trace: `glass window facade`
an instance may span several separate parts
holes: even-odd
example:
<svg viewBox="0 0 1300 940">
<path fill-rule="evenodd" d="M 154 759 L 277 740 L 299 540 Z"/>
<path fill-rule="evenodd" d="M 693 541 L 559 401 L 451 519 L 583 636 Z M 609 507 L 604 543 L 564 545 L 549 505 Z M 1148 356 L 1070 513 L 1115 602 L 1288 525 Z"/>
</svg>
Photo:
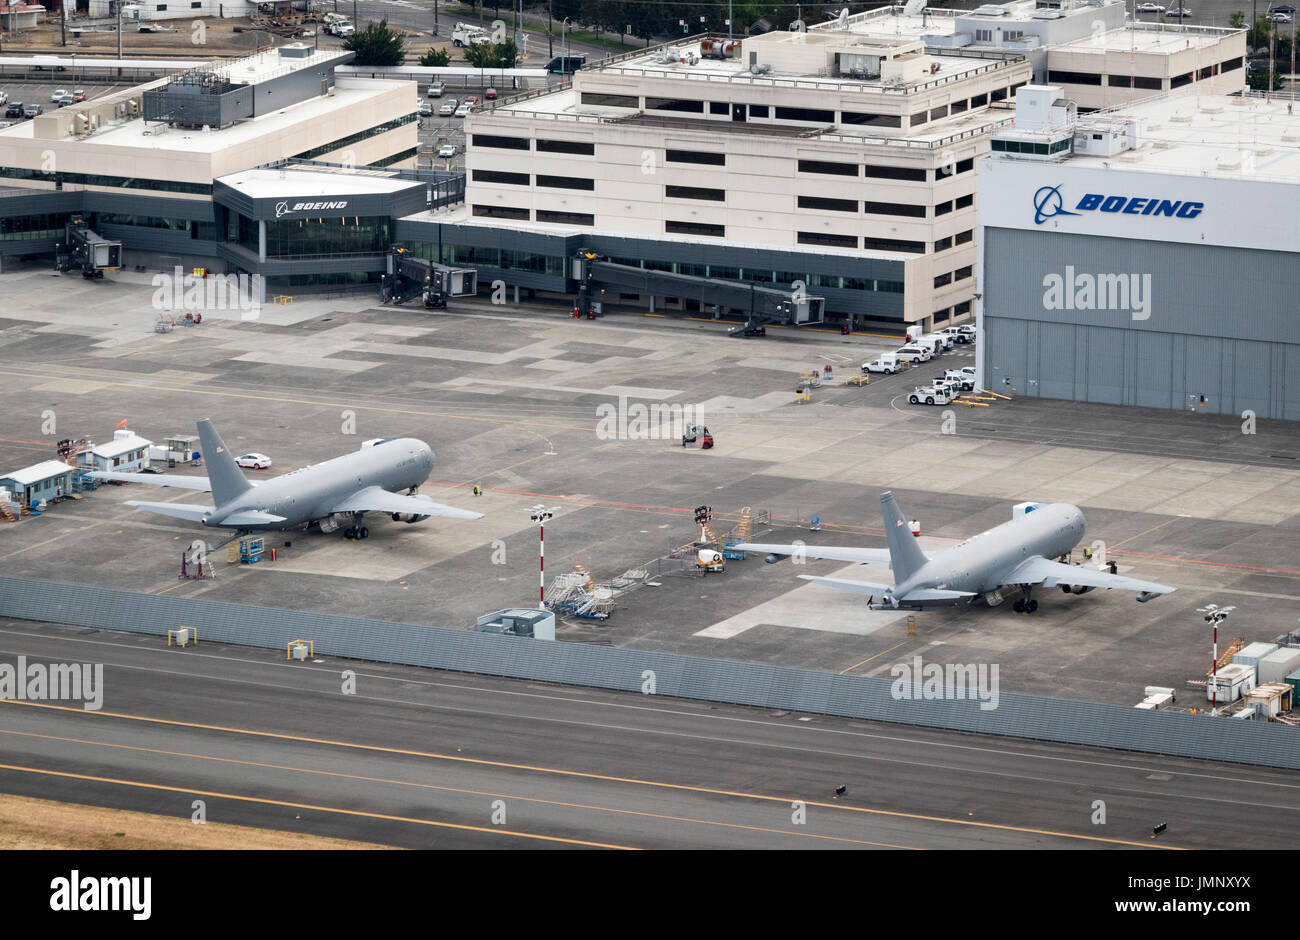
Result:
<svg viewBox="0 0 1300 940">
<path fill-rule="evenodd" d="M 215 241 L 217 237 L 217 228 L 215 223 L 188 219 L 181 219 L 113 213 L 100 212 L 91 214 L 89 221 L 92 228 L 104 225 L 118 225 L 158 229 L 165 229 L 186 233 L 193 239 Z"/>
<path fill-rule="evenodd" d="M 55 238 L 63 239 L 65 232 L 65 227 L 70 218 L 69 214 L 46 213 L 20 217 L 0 218 L 0 240 L 10 241 Z"/>
<path fill-rule="evenodd" d="M 211 195 L 212 184 L 204 184 L 98 174 L 44 172 L 37 170 L 0 166 L 0 178 L 27 179 L 69 184 L 131 189 L 138 189 Z"/>
<path fill-rule="evenodd" d="M 268 259 L 309 258 L 383 254 L 387 252 L 391 242 L 391 219 L 387 216 L 360 217 L 266 220 L 266 255 Z M 253 253 L 259 252 L 258 221 L 231 212 L 227 229 L 233 229 L 231 240 Z"/>
<path fill-rule="evenodd" d="M 413 112 L 391 121 L 376 125 L 361 131 L 294 155 L 298 159 L 313 159 L 321 155 L 345 146 L 365 140 L 414 122 L 418 120 L 418 113 Z"/>
</svg>

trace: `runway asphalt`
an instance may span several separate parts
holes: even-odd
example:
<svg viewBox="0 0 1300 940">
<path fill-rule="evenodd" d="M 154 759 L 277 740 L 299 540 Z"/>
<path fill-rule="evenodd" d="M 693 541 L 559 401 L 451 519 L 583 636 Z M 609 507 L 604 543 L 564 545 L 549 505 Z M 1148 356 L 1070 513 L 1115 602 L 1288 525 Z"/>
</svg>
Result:
<svg viewBox="0 0 1300 940">
<path fill-rule="evenodd" d="M 207 819 L 411 847 L 820 848 L 1043 848 L 1212 847 L 1229 837 L 1250 848 L 1285 847 L 1300 821 L 1300 783 L 1283 771 L 969 735 L 329 659 L 289 664 L 270 651 L 214 646 L 169 649 L 153 637 L 7 621 L 0 624 L 0 661 L 104 663 L 103 709 L 89 712 L 76 703 L 0 703 L 0 791 L 186 817 L 204 800 Z M 355 671 L 355 694 L 343 694 L 344 670 Z M 1105 825 L 1094 824 L 1098 799 L 1105 803 Z M 1169 829 L 1155 840 L 1150 828 L 1161 821 Z"/>
</svg>

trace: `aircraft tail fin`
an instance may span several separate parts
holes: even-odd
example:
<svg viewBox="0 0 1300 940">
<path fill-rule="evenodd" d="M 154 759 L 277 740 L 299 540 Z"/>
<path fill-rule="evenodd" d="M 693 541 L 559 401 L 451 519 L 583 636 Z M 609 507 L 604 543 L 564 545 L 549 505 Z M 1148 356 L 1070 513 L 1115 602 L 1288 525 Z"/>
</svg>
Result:
<svg viewBox="0 0 1300 940">
<path fill-rule="evenodd" d="M 907 579 L 926 563 L 927 559 L 921 549 L 892 493 L 886 492 L 881 495 L 882 511 L 891 561 L 890 565 L 896 583 L 901 583 Z"/>
<path fill-rule="evenodd" d="M 205 464 L 215 506 L 219 508 L 250 489 L 251 485 L 237 465 L 233 456 L 209 419 L 202 419 L 196 423 L 201 443 L 202 458 Z"/>
</svg>

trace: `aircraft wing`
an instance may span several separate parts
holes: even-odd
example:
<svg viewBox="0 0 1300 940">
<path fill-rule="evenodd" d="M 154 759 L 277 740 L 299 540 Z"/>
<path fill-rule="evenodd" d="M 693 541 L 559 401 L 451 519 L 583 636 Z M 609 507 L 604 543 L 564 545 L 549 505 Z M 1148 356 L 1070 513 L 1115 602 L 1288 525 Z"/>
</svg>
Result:
<svg viewBox="0 0 1300 940">
<path fill-rule="evenodd" d="M 890 555 L 888 549 L 817 546 L 810 545 L 743 543 L 733 547 L 738 550 L 784 555 L 801 554 L 804 558 L 833 560 L 865 564 L 890 565 Z"/>
<path fill-rule="evenodd" d="M 1050 587 L 1062 584 L 1134 591 L 1147 595 L 1159 595 L 1171 593 L 1177 589 L 1173 587 L 1112 574 L 1087 566 L 1075 566 L 1052 561 L 1039 556 L 1027 559 L 1018 565 L 1004 581 L 1008 584 L 1043 584 Z"/>
<path fill-rule="evenodd" d="M 204 518 L 214 511 L 214 507 L 201 505 L 164 502 L 151 502 L 131 500 L 125 504 L 145 511 L 153 513 L 195 522 L 203 522 Z"/>
<path fill-rule="evenodd" d="M 801 579 L 826 585 L 833 588 L 876 597 L 884 597 L 892 594 L 893 585 L 882 585 L 848 580 L 806 575 L 800 575 Z"/>
<path fill-rule="evenodd" d="M 838 589 L 880 598 L 893 597 L 894 587 L 841 579 L 804 575 L 799 575 L 801 579 L 823 584 Z M 924 602 L 932 604 L 954 603 L 975 596 L 972 592 L 931 588 L 929 589 L 914 589 L 907 594 L 895 598 L 903 604 Z"/>
<path fill-rule="evenodd" d="M 396 513 L 464 519 L 481 519 L 483 514 L 438 503 L 423 495 L 409 496 L 391 493 L 378 486 L 371 486 L 359 490 L 331 509 L 332 513 L 371 511 L 387 513 Z"/>
<path fill-rule="evenodd" d="M 195 476 L 108 471 L 92 471 L 86 475 L 95 480 L 152 484 L 152 485 L 176 487 L 206 492 L 211 492 L 211 485 L 206 476 Z"/>
</svg>

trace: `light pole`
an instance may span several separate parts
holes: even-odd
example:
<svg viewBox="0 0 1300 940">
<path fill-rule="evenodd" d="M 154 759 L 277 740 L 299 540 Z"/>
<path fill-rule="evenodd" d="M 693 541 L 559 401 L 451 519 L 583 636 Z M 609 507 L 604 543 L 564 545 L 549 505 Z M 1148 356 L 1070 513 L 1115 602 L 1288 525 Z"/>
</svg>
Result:
<svg viewBox="0 0 1300 940">
<path fill-rule="evenodd" d="M 566 57 L 569 53 L 567 34 L 567 27 L 569 23 L 569 18 L 565 17 L 562 23 L 562 43 L 565 49 L 565 53 Z"/>
<path fill-rule="evenodd" d="M 1207 604 L 1205 608 L 1198 608 L 1197 612 L 1203 613 L 1205 622 L 1213 625 L 1213 655 L 1211 676 L 1212 704 L 1212 715 L 1217 715 L 1217 693 L 1218 689 L 1217 680 L 1217 636 L 1219 624 L 1225 620 L 1231 612 L 1235 610 L 1235 606 L 1220 607 L 1215 604 Z"/>
<path fill-rule="evenodd" d="M 552 33 L 553 25 L 553 0 L 548 0 L 547 10 L 548 14 L 547 34 L 548 40 L 548 59 L 553 57 L 553 37 Z"/>
<path fill-rule="evenodd" d="M 539 533 L 539 606 L 545 606 L 544 555 L 544 523 L 552 517 L 559 507 L 546 507 L 540 503 L 529 509 L 531 521 L 538 525 Z"/>
</svg>

